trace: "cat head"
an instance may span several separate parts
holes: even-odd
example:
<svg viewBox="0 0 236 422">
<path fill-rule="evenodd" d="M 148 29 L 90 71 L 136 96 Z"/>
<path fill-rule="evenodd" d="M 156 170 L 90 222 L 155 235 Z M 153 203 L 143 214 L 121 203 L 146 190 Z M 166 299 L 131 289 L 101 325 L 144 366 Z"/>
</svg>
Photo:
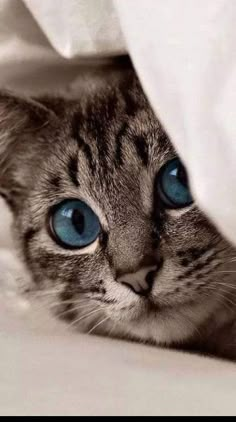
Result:
<svg viewBox="0 0 236 422">
<path fill-rule="evenodd" d="M 232 253 L 232 249 L 197 207 L 190 191 L 187 174 L 167 136 L 151 109 L 133 72 L 129 70 L 121 79 L 110 82 L 104 74 L 102 83 L 92 90 L 78 95 L 78 99 L 49 98 L 33 99 L 22 99 L 8 93 L 0 93 L 0 190 L 12 210 L 15 241 L 32 276 L 33 283 L 26 294 L 47 297 L 47 304 L 57 316 L 68 320 L 70 324 L 83 330 L 160 343 L 180 342 L 192 336 L 197 328 L 213 314 L 225 296 L 225 290 L 228 282 L 227 275 L 219 272 Z"/>
</svg>

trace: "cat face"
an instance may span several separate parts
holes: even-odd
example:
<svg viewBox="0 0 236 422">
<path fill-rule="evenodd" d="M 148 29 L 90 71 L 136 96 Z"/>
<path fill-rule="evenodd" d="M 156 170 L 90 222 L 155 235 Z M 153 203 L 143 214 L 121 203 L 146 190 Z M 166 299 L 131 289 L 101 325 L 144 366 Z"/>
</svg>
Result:
<svg viewBox="0 0 236 422">
<path fill-rule="evenodd" d="M 68 320 L 70 325 L 82 330 L 166 344 L 183 341 L 194 335 L 195 331 L 216 311 L 225 297 L 226 273 L 222 284 L 222 276 L 219 272 L 232 253 L 231 248 L 196 206 L 189 190 L 186 173 L 171 144 L 148 104 L 132 71 L 126 74 L 124 79 L 103 86 L 79 100 L 69 100 L 44 98 L 37 101 L 22 100 L 3 93 L 0 99 L 1 124 L 0 151 L 1 160 L 0 181 L 2 194 L 6 199 L 14 214 L 14 235 L 23 258 L 32 275 L 32 283 L 27 294 L 47 298 L 46 304 L 56 316 Z"/>
</svg>

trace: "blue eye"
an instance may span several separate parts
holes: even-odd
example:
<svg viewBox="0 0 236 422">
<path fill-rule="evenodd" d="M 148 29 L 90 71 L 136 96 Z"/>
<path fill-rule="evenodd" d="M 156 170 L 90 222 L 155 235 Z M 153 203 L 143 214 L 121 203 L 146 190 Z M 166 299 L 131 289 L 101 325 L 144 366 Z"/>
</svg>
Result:
<svg viewBox="0 0 236 422">
<path fill-rule="evenodd" d="M 176 158 L 166 163 L 161 169 L 158 176 L 158 191 L 162 201 L 167 208 L 182 208 L 190 205 L 193 201 L 188 185 L 188 180 L 186 171 L 184 167 L 178 158 Z"/>
<path fill-rule="evenodd" d="M 50 225 L 51 231 L 55 240 L 65 248 L 76 249 L 84 248 L 94 242 L 97 238 L 100 232 L 100 223 L 98 218 L 89 206 L 79 200 L 74 199 L 64 201 L 54 208 L 51 214 Z"/>
</svg>

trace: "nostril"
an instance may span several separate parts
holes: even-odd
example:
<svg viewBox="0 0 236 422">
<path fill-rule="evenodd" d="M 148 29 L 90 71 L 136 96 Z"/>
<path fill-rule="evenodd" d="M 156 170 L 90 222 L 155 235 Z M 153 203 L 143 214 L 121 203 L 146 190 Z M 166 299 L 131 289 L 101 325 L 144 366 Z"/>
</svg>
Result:
<svg viewBox="0 0 236 422">
<path fill-rule="evenodd" d="M 152 271 L 148 272 L 147 276 L 146 274 L 145 280 L 148 286 L 148 289 L 146 290 L 150 291 L 152 288 L 154 282 L 156 271 Z"/>
</svg>

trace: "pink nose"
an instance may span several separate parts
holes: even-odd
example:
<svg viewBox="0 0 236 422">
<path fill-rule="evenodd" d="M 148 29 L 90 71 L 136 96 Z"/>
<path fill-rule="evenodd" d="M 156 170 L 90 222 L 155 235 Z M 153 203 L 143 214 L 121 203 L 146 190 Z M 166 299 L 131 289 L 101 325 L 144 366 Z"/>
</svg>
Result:
<svg viewBox="0 0 236 422">
<path fill-rule="evenodd" d="M 157 267 L 155 266 L 150 266 L 148 267 L 144 267 L 142 268 L 138 271 L 134 273 L 128 273 L 124 274 L 117 279 L 118 282 L 125 285 L 130 288 L 136 293 L 140 295 L 146 295 L 151 291 L 155 276 L 155 274 Z"/>
</svg>

